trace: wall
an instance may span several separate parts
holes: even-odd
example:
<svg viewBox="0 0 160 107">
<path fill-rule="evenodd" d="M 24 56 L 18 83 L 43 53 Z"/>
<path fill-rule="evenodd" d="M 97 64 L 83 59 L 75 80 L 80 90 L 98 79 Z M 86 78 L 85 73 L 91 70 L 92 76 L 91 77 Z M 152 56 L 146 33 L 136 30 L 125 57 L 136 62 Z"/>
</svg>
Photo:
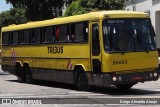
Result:
<svg viewBox="0 0 160 107">
<path fill-rule="evenodd" d="M 152 6 L 152 0 L 133 0 L 135 1 L 131 2 L 131 5 L 129 2 L 129 6 L 127 3 L 128 6 L 124 9 L 126 10 L 137 11 L 139 11 L 143 12 L 149 10 Z"/>
<path fill-rule="evenodd" d="M 151 15 L 152 23 L 155 29 L 156 37 L 157 48 L 160 48 L 160 3 L 155 5 L 151 8 Z"/>
<path fill-rule="evenodd" d="M 153 1 L 153 5 L 155 5 L 159 3 L 160 3 L 160 0 L 151 0 Z"/>
</svg>

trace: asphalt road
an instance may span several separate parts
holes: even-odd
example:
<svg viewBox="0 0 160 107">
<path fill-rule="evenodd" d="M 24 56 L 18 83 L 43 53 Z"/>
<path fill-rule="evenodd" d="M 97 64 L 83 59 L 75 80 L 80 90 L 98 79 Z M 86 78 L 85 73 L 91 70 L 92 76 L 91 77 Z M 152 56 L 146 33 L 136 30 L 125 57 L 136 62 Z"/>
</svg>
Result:
<svg viewBox="0 0 160 107">
<path fill-rule="evenodd" d="M 46 81 L 37 81 L 33 84 L 19 83 L 17 80 L 16 76 L 10 75 L 1 71 L 0 72 L 0 103 L 4 103 L 0 105 L 1 106 L 6 106 L 10 107 L 11 106 L 15 107 L 15 105 L 18 106 L 30 106 L 30 105 L 39 107 L 44 106 L 50 107 L 51 106 L 60 107 L 58 106 L 67 107 L 73 107 L 71 106 L 80 107 L 101 107 L 112 106 L 116 107 L 123 106 L 123 107 L 128 106 L 133 106 L 131 107 L 138 106 L 144 107 L 149 106 L 147 107 L 154 106 L 160 106 L 160 80 L 143 83 L 140 83 L 134 86 L 130 90 L 126 91 L 118 90 L 117 88 L 113 87 L 108 87 L 104 88 L 100 87 L 94 87 L 89 91 L 88 92 L 82 91 L 77 91 L 75 87 L 72 85 L 68 84 L 58 83 Z M 12 105 L 10 105 L 6 103 L 6 99 L 10 101 L 11 101 Z"/>
</svg>

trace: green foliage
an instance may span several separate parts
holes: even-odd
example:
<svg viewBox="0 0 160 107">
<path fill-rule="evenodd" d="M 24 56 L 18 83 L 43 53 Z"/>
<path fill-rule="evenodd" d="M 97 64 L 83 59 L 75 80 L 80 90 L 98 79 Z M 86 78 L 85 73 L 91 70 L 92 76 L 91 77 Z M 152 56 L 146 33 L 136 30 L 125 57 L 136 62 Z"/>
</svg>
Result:
<svg viewBox="0 0 160 107">
<path fill-rule="evenodd" d="M 62 8 L 64 1 L 62 0 L 6 0 L 7 2 L 12 4 L 14 8 L 15 7 L 20 7 L 25 9 L 26 11 L 26 16 L 28 20 L 32 20 L 33 21 L 49 19 L 53 18 L 57 16 L 57 14 L 60 14 L 61 15 Z M 57 12 L 56 9 L 58 8 L 60 9 L 59 13 L 55 14 Z"/>
<path fill-rule="evenodd" d="M 14 24 L 19 24 L 27 22 L 27 19 L 25 17 L 25 10 L 24 9 L 16 8 L 12 8 L 11 10 L 2 12 L 1 14 L 0 12 L 0 27 L 9 26 L 7 25 Z"/>
<path fill-rule="evenodd" d="M 75 1 L 74 1 L 70 4 L 65 13 L 65 16 L 69 16 L 73 15 L 86 13 L 91 11 L 98 10 L 119 10 L 123 9 L 125 0 L 77 0 Z"/>
<path fill-rule="evenodd" d="M 65 16 L 69 16 L 74 15 L 86 13 L 86 10 L 83 8 L 82 8 L 80 0 L 79 0 L 72 2 L 70 6 L 66 9 Z"/>
</svg>

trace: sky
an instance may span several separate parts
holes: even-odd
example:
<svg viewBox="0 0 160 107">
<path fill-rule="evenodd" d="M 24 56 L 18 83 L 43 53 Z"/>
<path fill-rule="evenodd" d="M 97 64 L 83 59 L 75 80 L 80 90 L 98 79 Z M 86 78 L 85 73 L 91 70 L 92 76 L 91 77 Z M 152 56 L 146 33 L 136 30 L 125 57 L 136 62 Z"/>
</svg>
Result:
<svg viewBox="0 0 160 107">
<path fill-rule="evenodd" d="M 11 6 L 12 8 L 11 4 L 7 4 L 6 1 L 7 0 L 0 0 L 0 13 L 3 11 L 10 10 Z"/>
</svg>

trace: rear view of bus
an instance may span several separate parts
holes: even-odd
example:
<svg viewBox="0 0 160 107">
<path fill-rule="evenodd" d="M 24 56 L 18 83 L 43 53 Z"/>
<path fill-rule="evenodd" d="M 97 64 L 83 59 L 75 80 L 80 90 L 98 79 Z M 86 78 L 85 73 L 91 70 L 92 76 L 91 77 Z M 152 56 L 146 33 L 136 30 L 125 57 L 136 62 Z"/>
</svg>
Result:
<svg viewBox="0 0 160 107">
<path fill-rule="evenodd" d="M 156 50 L 156 45 L 154 40 L 155 34 L 149 18 L 147 14 L 143 13 L 132 12 L 134 13 L 130 14 L 132 13 L 124 13 L 122 18 L 122 14 L 112 15 L 108 15 L 109 18 L 104 18 L 102 24 L 103 28 L 103 46 L 104 52 L 102 52 L 103 71 L 108 73 L 104 76 L 107 86 L 108 84 L 112 85 L 116 85 L 119 88 L 123 89 L 127 89 L 131 87 L 135 84 L 139 82 L 143 82 L 147 81 L 156 80 L 159 78 L 158 73 L 158 54 Z"/>
</svg>

